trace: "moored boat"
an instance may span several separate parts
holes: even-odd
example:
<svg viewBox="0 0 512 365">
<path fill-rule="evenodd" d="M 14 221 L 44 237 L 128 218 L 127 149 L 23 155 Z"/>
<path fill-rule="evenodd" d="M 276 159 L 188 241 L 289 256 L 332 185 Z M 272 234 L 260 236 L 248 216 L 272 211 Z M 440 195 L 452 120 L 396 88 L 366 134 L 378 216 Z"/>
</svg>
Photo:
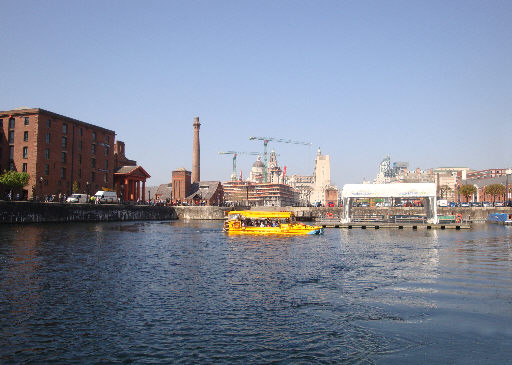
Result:
<svg viewBox="0 0 512 365">
<path fill-rule="evenodd" d="M 316 235 L 323 234 L 323 230 L 322 226 L 311 226 L 296 222 L 295 215 L 291 212 L 240 211 L 230 211 L 227 216 L 223 230 L 228 233 L 247 234 L 264 234 L 287 235 Z"/>
<path fill-rule="evenodd" d="M 512 214 L 506 213 L 490 213 L 488 216 L 487 221 L 491 223 L 496 223 L 506 225 L 511 225 L 512 223 Z"/>
</svg>

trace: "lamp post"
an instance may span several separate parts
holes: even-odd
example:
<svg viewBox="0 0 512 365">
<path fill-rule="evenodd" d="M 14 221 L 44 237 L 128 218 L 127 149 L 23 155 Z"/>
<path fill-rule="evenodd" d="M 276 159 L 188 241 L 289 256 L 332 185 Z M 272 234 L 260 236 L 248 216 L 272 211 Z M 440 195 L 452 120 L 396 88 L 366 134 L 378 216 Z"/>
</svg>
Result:
<svg viewBox="0 0 512 365">
<path fill-rule="evenodd" d="M 90 202 L 90 184 L 88 180 L 86 183 L 87 192 L 88 202 Z"/>
<path fill-rule="evenodd" d="M 39 180 L 40 181 L 41 193 L 41 201 L 44 201 L 43 188 L 43 184 L 44 178 L 41 176 Z"/>
</svg>

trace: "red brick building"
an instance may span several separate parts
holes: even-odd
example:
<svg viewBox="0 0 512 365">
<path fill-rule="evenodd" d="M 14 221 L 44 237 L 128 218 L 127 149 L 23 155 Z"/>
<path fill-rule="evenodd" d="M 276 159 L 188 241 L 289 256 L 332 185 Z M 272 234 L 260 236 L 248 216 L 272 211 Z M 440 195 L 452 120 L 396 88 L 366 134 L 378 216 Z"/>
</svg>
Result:
<svg viewBox="0 0 512 365">
<path fill-rule="evenodd" d="M 504 174 L 506 175 L 489 178 L 476 178 L 472 179 L 462 180 L 461 184 L 457 186 L 457 192 L 459 192 L 461 185 L 467 184 L 472 185 L 476 188 L 476 193 L 468 199 L 463 195 L 459 193 L 459 201 L 462 202 L 495 202 L 493 201 L 501 202 L 510 200 L 512 196 L 512 180 L 506 174 L 506 169 Z M 504 194 L 494 196 L 485 193 L 485 189 L 490 185 L 494 185 L 495 184 L 499 184 L 503 185 L 504 189 Z"/>
<path fill-rule="evenodd" d="M 184 202 L 191 191 L 191 172 L 182 167 L 177 170 L 172 171 L 172 203 L 180 203 Z"/>
<path fill-rule="evenodd" d="M 39 108 L 32 109 L 16 109 L 8 111 L 0 111 L 0 171 L 8 170 L 25 171 L 30 175 L 29 185 L 24 189 L 24 198 L 41 197 L 49 195 L 71 194 L 75 188 L 76 192 L 93 194 L 104 187 L 109 189 L 113 189 L 114 154 L 113 147 L 115 136 L 114 131 L 97 126 Z"/>
<path fill-rule="evenodd" d="M 131 201 L 136 202 L 141 200 L 145 201 L 146 194 L 145 193 L 146 189 L 145 184 L 147 179 L 151 177 L 141 166 L 138 166 L 136 161 L 127 158 L 125 154 L 125 143 L 121 141 L 116 141 L 114 145 L 114 188 L 119 198 L 123 201 Z"/>
<path fill-rule="evenodd" d="M 181 204 L 185 203 L 189 205 L 221 205 L 224 201 L 224 192 L 222 184 L 218 181 L 200 181 L 192 183 L 191 179 L 192 173 L 184 168 L 182 167 L 172 172 L 171 193 L 171 200 L 173 204 Z"/>
<path fill-rule="evenodd" d="M 335 187 L 329 187 L 325 189 L 325 206 L 338 206 L 338 189 Z"/>
</svg>

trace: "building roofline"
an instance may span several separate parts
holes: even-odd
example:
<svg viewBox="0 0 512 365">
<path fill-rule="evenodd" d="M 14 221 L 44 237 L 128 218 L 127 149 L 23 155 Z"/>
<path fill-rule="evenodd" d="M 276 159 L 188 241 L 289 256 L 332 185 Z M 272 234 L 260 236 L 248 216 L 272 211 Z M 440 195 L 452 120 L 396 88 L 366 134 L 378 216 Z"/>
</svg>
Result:
<svg viewBox="0 0 512 365">
<path fill-rule="evenodd" d="M 138 170 L 145 175 L 146 175 L 147 179 L 151 177 L 143 167 L 139 165 L 133 166 L 127 165 L 119 168 L 118 171 L 123 168 L 126 167 L 133 167 L 130 171 L 126 172 L 114 172 L 114 175 L 119 175 L 117 176 L 125 175 L 129 175 L 135 171 L 136 170 Z"/>
<path fill-rule="evenodd" d="M 48 114 L 54 117 L 67 119 L 87 127 L 91 127 L 115 134 L 115 131 L 102 127 L 93 124 L 87 123 L 77 119 L 60 114 L 53 112 L 40 108 L 27 108 L 23 109 L 16 109 L 4 111 L 0 111 L 0 117 L 4 116 L 19 115 L 28 114 L 26 113 L 35 114 Z"/>
</svg>

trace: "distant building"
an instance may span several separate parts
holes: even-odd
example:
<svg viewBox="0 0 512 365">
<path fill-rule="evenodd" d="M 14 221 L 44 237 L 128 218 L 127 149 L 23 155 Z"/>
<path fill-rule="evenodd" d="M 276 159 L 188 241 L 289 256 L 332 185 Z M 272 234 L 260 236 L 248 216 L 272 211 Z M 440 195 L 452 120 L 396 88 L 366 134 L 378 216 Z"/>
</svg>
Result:
<svg viewBox="0 0 512 365">
<path fill-rule="evenodd" d="M 339 192 L 337 188 L 335 187 L 327 187 L 325 190 L 325 206 L 337 206 L 338 204 Z"/>
<path fill-rule="evenodd" d="M 153 199 L 157 201 L 170 202 L 172 199 L 172 185 L 170 184 L 161 184 L 156 188 L 154 192 L 154 196 L 149 198 L 155 198 Z"/>
<path fill-rule="evenodd" d="M 460 175 L 465 181 L 468 172 L 472 172 L 471 171 L 468 167 L 439 167 L 435 169 L 434 170 L 434 174 L 454 174 Z"/>
<path fill-rule="evenodd" d="M 329 155 L 322 155 L 321 151 L 322 150 L 318 149 L 317 154 L 315 161 L 314 178 L 314 182 L 313 187 L 310 198 L 310 201 L 312 204 L 319 203 L 326 206 L 326 189 L 338 189 L 331 185 L 330 174 L 330 159 Z"/>
<path fill-rule="evenodd" d="M 308 206 L 312 203 L 310 201 L 312 192 L 314 187 L 314 176 L 310 175 L 291 175 L 286 178 L 286 183 L 298 191 L 299 195 L 299 206 Z"/>
<path fill-rule="evenodd" d="M 457 187 L 461 180 L 466 178 L 466 174 L 469 168 L 465 167 L 441 167 L 434 169 L 434 177 L 437 189 L 437 199 L 445 199 L 449 201 L 458 202 Z"/>
<path fill-rule="evenodd" d="M 224 192 L 222 184 L 218 181 L 202 181 L 191 184 L 191 190 L 186 199 L 187 203 L 191 205 L 221 206 L 224 202 Z"/>
<path fill-rule="evenodd" d="M 392 171 L 394 176 L 395 176 L 406 173 L 409 167 L 409 163 L 407 162 L 394 162 L 393 165 Z"/>
<path fill-rule="evenodd" d="M 151 177 L 141 166 L 135 166 L 123 166 L 117 169 L 114 175 L 115 190 L 119 198 L 124 201 L 131 201 L 135 202 L 140 201 L 144 201 L 146 196 L 145 189 L 145 183 L 147 179 Z"/>
<path fill-rule="evenodd" d="M 30 176 L 29 184 L 25 189 L 21 198 L 30 198 L 52 195 L 69 195 L 74 192 L 83 193 L 94 193 L 102 188 L 113 189 L 114 155 L 113 147 L 115 138 L 115 131 L 39 108 L 26 108 L 0 111 L 0 171 L 11 170 L 27 172 Z"/>
<path fill-rule="evenodd" d="M 276 154 L 274 150 L 272 150 L 270 154 L 270 155 L 267 172 L 268 182 L 273 183 L 282 183 L 282 169 L 279 167 Z"/>
<path fill-rule="evenodd" d="M 114 144 L 114 169 L 117 169 L 123 166 L 136 166 L 137 162 L 134 160 L 128 159 L 125 155 L 125 143 L 122 141 L 116 141 Z"/>
<path fill-rule="evenodd" d="M 376 184 L 381 184 L 390 183 L 391 179 L 396 176 L 393 171 L 391 167 L 390 157 L 388 154 L 381 162 L 379 165 L 379 170 L 377 175 L 373 183 Z"/>
<path fill-rule="evenodd" d="M 258 156 L 256 161 L 253 164 L 250 173 L 248 181 L 256 183 L 262 183 L 264 180 L 264 171 L 265 167 L 262 161 L 260 156 Z"/>
<path fill-rule="evenodd" d="M 434 178 L 434 174 L 433 169 L 422 170 L 417 168 L 413 171 L 408 171 L 402 174 L 395 176 L 391 181 L 391 183 L 433 183 L 435 179 Z"/>
<path fill-rule="evenodd" d="M 502 176 L 506 176 L 506 173 L 507 169 L 505 168 L 500 168 L 498 169 L 490 169 L 475 171 L 468 171 L 466 174 L 466 179 L 484 179 L 498 177 Z"/>
<path fill-rule="evenodd" d="M 315 161 L 315 166 L 313 175 L 291 175 L 286 180 L 287 183 L 299 192 L 299 204 L 302 206 L 308 206 L 314 204 L 326 205 L 334 200 L 337 205 L 338 188 L 331 185 L 330 176 L 330 159 L 329 155 L 323 155 L 320 149 L 318 149 Z M 336 195 L 336 199 L 333 199 L 334 195 Z"/>
<path fill-rule="evenodd" d="M 408 169 L 410 163 L 406 162 L 395 162 L 391 164 L 390 156 L 388 154 L 381 162 L 379 165 L 379 170 L 376 177 L 373 181 L 374 184 L 404 183 L 429 183 L 434 182 L 434 174 L 432 169 L 426 170 L 421 170 L 418 168 L 412 171 Z"/>
<path fill-rule="evenodd" d="M 147 179 L 151 177 L 141 166 L 138 166 L 135 160 L 128 159 L 125 155 L 125 143 L 121 141 L 117 141 L 114 145 L 114 187 L 117 194 L 123 201 L 146 201 L 146 189 L 145 184 Z"/>
<path fill-rule="evenodd" d="M 475 195 L 469 199 L 469 201 L 478 202 L 485 202 L 483 201 L 493 202 L 493 196 L 485 193 L 485 188 L 490 185 L 497 184 L 502 184 L 505 188 L 505 194 L 496 197 L 496 201 L 505 201 L 510 199 L 512 187 L 512 179 L 505 174 L 504 176 L 500 176 L 483 179 L 484 178 L 479 178 L 462 180 L 461 185 L 469 184 L 474 186 L 477 190 Z M 465 196 L 459 194 L 460 196 L 460 201 L 464 202 L 468 201 Z M 508 192 L 506 191 L 508 187 Z"/>
<path fill-rule="evenodd" d="M 186 169 L 182 167 L 172 172 L 172 183 L 171 181 L 172 189 L 172 203 L 180 203 L 185 202 L 187 197 L 191 191 L 191 172 L 186 170 Z"/>
<path fill-rule="evenodd" d="M 265 206 L 296 206 L 299 201 L 299 196 L 298 191 L 294 189 L 290 186 L 285 184 L 263 183 L 256 183 L 249 181 L 229 181 L 223 183 L 225 200 L 227 204 L 234 205 Z"/>
<path fill-rule="evenodd" d="M 171 193 L 171 200 L 173 204 L 179 204 L 186 203 L 190 205 L 222 205 L 224 201 L 224 192 L 222 184 L 218 181 L 201 181 L 193 183 L 191 181 L 191 172 L 182 167 L 172 172 Z"/>
</svg>

